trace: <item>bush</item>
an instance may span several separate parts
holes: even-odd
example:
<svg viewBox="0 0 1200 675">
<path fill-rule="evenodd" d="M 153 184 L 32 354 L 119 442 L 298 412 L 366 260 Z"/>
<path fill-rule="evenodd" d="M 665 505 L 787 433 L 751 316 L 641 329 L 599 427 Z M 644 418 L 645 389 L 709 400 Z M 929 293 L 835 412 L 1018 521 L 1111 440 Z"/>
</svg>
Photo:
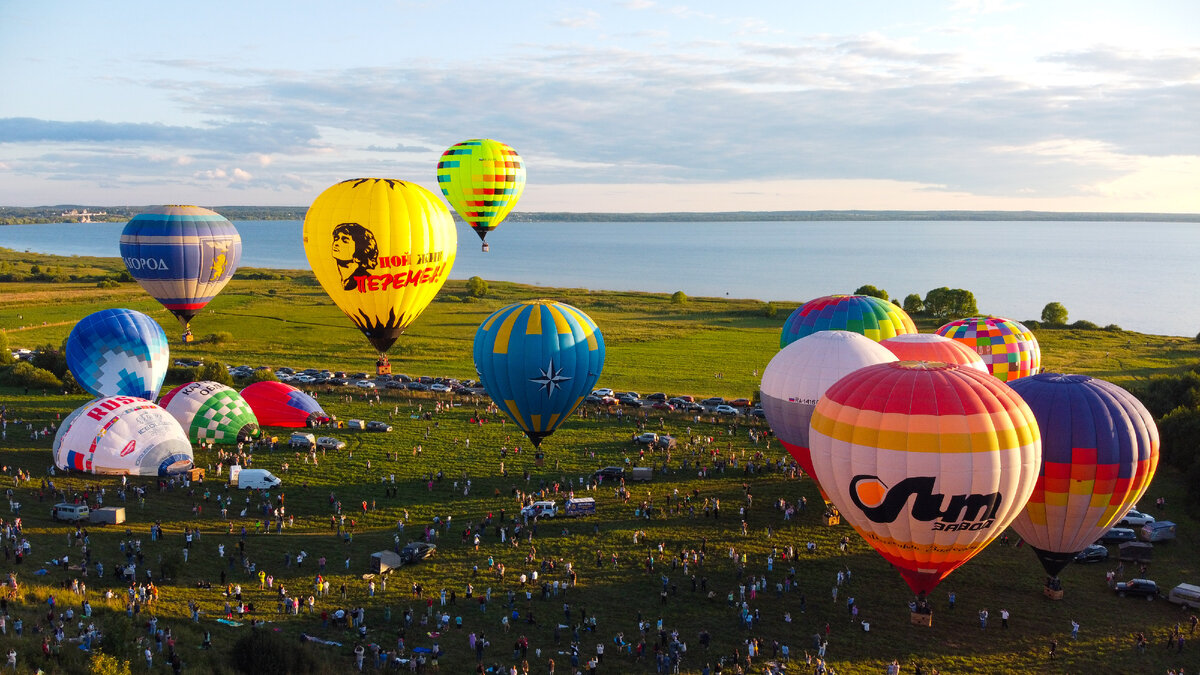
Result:
<svg viewBox="0 0 1200 675">
<path fill-rule="evenodd" d="M 472 276 L 467 281 L 466 285 L 467 293 L 471 296 L 479 298 L 486 296 L 489 290 L 488 283 L 480 277 L 476 276 Z"/>
<path fill-rule="evenodd" d="M 863 285 L 854 291 L 854 295 L 859 295 L 875 297 L 884 300 L 889 300 L 889 296 L 887 292 L 872 285 Z"/>
<path fill-rule="evenodd" d="M 910 314 L 921 314 L 924 310 L 924 304 L 921 296 L 915 293 L 909 293 L 904 299 L 902 307 L 904 311 Z"/>
<path fill-rule="evenodd" d="M 1115 324 L 1108 324 L 1102 329 L 1109 332 L 1123 332 L 1123 329 L 1119 325 Z"/>
<path fill-rule="evenodd" d="M 687 304 L 689 297 L 682 291 L 677 291 L 671 295 L 671 302 L 674 304 Z"/>
<path fill-rule="evenodd" d="M 17 363 L 7 370 L 4 377 L 5 382 L 13 386 L 59 390 L 62 386 L 62 382 L 50 371 L 37 367 L 30 363 L 22 361 Z"/>
<path fill-rule="evenodd" d="M 131 675 L 132 671 L 130 661 L 126 660 L 122 661 L 112 656 L 98 652 L 92 654 L 89 666 L 89 672 L 95 675 Z"/>
<path fill-rule="evenodd" d="M 1070 328 L 1084 330 L 1099 330 L 1100 328 L 1098 325 L 1092 322 L 1084 320 L 1080 320 L 1070 324 Z"/>
<path fill-rule="evenodd" d="M 99 281 L 96 285 L 97 288 L 116 288 L 120 286 L 120 285 L 116 280 L 110 279 Z"/>
<path fill-rule="evenodd" d="M 1046 324 L 1053 325 L 1065 325 L 1068 321 L 1068 311 L 1060 302 L 1051 302 L 1045 305 L 1041 313 L 1041 321 Z"/>
<path fill-rule="evenodd" d="M 120 272 L 116 274 L 116 280 L 120 282 L 134 282 L 135 280 L 129 271 L 125 270 Z"/>
<path fill-rule="evenodd" d="M 229 386 L 234 386 L 233 380 L 225 366 L 219 362 L 212 362 L 206 363 L 198 368 L 196 374 L 196 380 L 201 381 L 212 381 Z"/>
<path fill-rule="evenodd" d="M 1037 330 L 1042 328 L 1042 323 L 1038 320 L 1026 320 L 1021 322 L 1025 327 L 1031 330 Z"/>
<path fill-rule="evenodd" d="M 274 381 L 279 381 L 277 376 L 272 370 L 266 369 L 255 370 L 251 377 L 251 382 Z"/>
<path fill-rule="evenodd" d="M 218 332 L 209 334 L 199 341 L 203 343 L 219 345 L 233 342 L 234 340 L 232 333 L 225 331 L 220 331 Z"/>
<path fill-rule="evenodd" d="M 771 302 L 767 302 L 762 306 L 761 313 L 763 317 L 769 318 L 773 318 L 777 315 L 778 311 L 777 307 Z"/>
</svg>

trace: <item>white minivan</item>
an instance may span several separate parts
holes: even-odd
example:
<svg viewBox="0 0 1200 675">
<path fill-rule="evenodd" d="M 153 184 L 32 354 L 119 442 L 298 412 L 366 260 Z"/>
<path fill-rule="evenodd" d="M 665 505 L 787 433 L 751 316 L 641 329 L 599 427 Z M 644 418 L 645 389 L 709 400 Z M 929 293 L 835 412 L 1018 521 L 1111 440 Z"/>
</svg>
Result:
<svg viewBox="0 0 1200 675">
<path fill-rule="evenodd" d="M 265 469 L 242 469 L 237 476 L 237 487 L 240 489 L 258 489 L 263 490 L 275 488 L 281 484 L 282 480 Z"/>
</svg>

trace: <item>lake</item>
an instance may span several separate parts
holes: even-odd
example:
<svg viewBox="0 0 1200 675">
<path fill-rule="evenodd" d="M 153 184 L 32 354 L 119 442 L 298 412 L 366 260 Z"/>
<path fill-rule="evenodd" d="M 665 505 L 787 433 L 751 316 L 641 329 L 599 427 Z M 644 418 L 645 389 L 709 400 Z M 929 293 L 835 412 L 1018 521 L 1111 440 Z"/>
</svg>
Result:
<svg viewBox="0 0 1200 675">
<path fill-rule="evenodd" d="M 1194 301 L 1200 281 L 1200 226 L 1188 223 L 1122 222 L 837 221 L 831 222 L 686 222 L 506 223 L 489 235 L 490 253 L 482 253 L 475 233 L 459 222 L 459 253 L 450 277 L 463 280 L 472 276 L 540 285 L 611 290 L 634 290 L 795 302 L 835 293 L 850 293 L 863 284 L 873 285 L 898 298 L 944 286 L 972 291 L 982 312 L 1020 320 L 1037 319 L 1046 302 L 1062 302 L 1073 321 L 1081 319 L 1151 334 L 1193 336 L 1200 330 L 1200 311 Z M 122 223 L 70 224 L 0 226 L 0 247 L 61 255 L 118 256 Z M 243 240 L 243 266 L 286 269 L 308 268 L 302 246 L 300 221 L 236 221 Z"/>
</svg>

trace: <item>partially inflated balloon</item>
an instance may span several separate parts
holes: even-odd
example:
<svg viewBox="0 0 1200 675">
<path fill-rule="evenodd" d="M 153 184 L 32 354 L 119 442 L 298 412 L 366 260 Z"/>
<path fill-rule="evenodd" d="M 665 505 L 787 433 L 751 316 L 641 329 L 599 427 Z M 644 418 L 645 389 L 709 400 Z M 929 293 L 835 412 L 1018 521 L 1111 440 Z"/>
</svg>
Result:
<svg viewBox="0 0 1200 675">
<path fill-rule="evenodd" d="M 787 319 L 782 331 L 780 343 L 781 348 L 807 335 L 824 330 L 843 330 L 862 334 L 873 340 L 878 341 L 901 334 L 917 332 L 915 325 L 903 309 L 885 300 L 871 296 L 853 295 L 832 295 L 811 300 L 794 311 Z"/>
<path fill-rule="evenodd" d="M 197 442 L 211 442 L 221 444 L 232 444 L 259 436 L 259 425 L 252 409 L 237 391 L 228 386 L 212 381 L 188 382 L 173 389 L 161 398 L 158 404 L 174 417 L 186 431 L 189 438 Z"/>
<path fill-rule="evenodd" d="M 484 321 L 477 331 L 474 343 L 474 363 L 485 390 L 500 409 L 521 428 L 536 446 L 576 410 L 593 387 L 602 371 L 605 351 L 602 334 L 590 317 L 573 306 L 548 300 L 535 300 L 511 304 L 495 312 Z"/>
<path fill-rule="evenodd" d="M 65 352 L 67 364 L 78 384 L 93 395 L 102 397 L 122 395 L 148 399 L 156 398 L 170 364 L 169 349 L 165 333 L 159 324 L 143 313 L 127 309 L 106 309 L 89 315 L 78 322 L 69 335 Z"/>
<path fill-rule="evenodd" d="M 1087 376 L 1045 373 L 1017 380 L 1010 386 L 1026 401 L 1039 423 L 1043 448 L 1043 464 L 1031 499 L 1011 526 L 1033 547 L 1048 574 L 1055 576 L 1072 560 L 1075 554 L 1090 545 L 1119 520 L 1143 496 L 1156 470 L 1159 452 L 1159 436 L 1152 416 L 1136 397 L 1116 385 Z"/>
<path fill-rule="evenodd" d="M 454 263 L 458 240 L 450 213 L 434 194 L 418 185 L 392 179 L 363 178 L 345 181 L 328 188 L 314 201 L 305 218 L 303 230 L 305 253 L 321 286 L 381 354 L 387 351 L 410 323 L 427 307 L 445 282 Z"/>
<path fill-rule="evenodd" d="M 1036 339 L 1030 330 L 1020 323 L 1009 319 L 988 316 L 966 318 L 948 323 L 938 328 L 937 333 L 955 340 L 974 350 L 981 356 L 993 375 L 1003 381 L 1009 382 L 1039 372 L 1041 365 L 1040 348 Z"/>
<path fill-rule="evenodd" d="M 263 426 L 294 428 L 314 426 L 330 419 L 313 397 L 288 384 L 274 381 L 264 381 L 250 384 L 240 392 L 241 396 L 252 409 L 255 416 Z"/>
<path fill-rule="evenodd" d="M 990 372 L 980 356 L 974 351 L 961 343 L 941 335 L 924 333 L 908 333 L 883 340 L 878 343 L 894 354 L 900 361 L 932 361 L 967 366 L 985 373 Z"/>
<path fill-rule="evenodd" d="M 183 473 L 193 467 L 193 453 L 185 432 L 171 415 L 150 401 L 130 396 L 116 396 L 93 400 L 71 413 L 60 426 L 55 439 L 53 450 L 55 464 L 58 468 L 97 474 L 125 474 L 143 476 L 161 476 Z"/>
<path fill-rule="evenodd" d="M 437 178 L 442 193 L 459 214 L 475 231 L 481 240 L 501 223 L 515 206 L 523 191 L 526 178 L 526 170 L 522 159 L 509 145 L 489 139 L 473 139 L 456 144 L 444 152 L 437 165 Z M 482 250 L 487 251 L 486 242 Z"/>
<path fill-rule="evenodd" d="M 1033 491 L 1042 457 L 1037 421 L 1025 402 L 1006 384 L 970 368 L 937 363 L 905 361 L 860 368 L 830 387 L 813 414 L 810 441 L 816 476 L 846 520 L 900 572 L 915 593 L 924 594 L 995 539 L 1023 509 Z"/>
<path fill-rule="evenodd" d="M 878 343 L 860 334 L 838 330 L 813 333 L 786 346 L 775 355 L 765 369 L 760 389 L 763 409 L 771 429 L 808 475 L 815 478 L 809 447 L 810 419 L 818 402 L 827 389 L 843 377 L 862 367 L 896 360 L 895 356 Z M 827 496 L 817 483 L 823 497 Z"/>
<path fill-rule="evenodd" d="M 184 328 L 185 341 L 190 340 L 189 321 L 220 292 L 232 277 L 239 264 L 242 247 L 240 235 L 230 221 L 213 211 L 195 206 L 170 205 L 153 208 L 137 215 L 125 226 L 120 239 L 121 256 L 129 272 L 147 292 L 174 314 Z"/>
</svg>

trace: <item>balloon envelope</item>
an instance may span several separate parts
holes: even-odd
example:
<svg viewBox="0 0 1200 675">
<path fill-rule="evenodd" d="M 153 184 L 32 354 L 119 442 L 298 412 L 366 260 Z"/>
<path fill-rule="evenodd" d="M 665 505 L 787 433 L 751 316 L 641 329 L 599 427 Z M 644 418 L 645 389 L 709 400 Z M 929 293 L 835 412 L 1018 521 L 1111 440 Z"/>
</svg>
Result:
<svg viewBox="0 0 1200 675">
<path fill-rule="evenodd" d="M 938 328 L 937 333 L 955 340 L 976 351 L 982 358 L 992 374 L 1003 381 L 1009 382 L 1039 372 L 1041 365 L 1040 348 L 1036 339 L 1030 330 L 1020 323 L 1009 319 L 990 317 L 972 317 L 950 322 Z"/>
<path fill-rule="evenodd" d="M 477 330 L 474 342 L 474 363 L 485 390 L 500 409 L 521 428 L 536 446 L 578 408 L 602 372 L 605 350 L 603 336 L 591 318 L 573 306 L 549 300 L 533 300 L 511 304 L 490 315 Z"/>
<path fill-rule="evenodd" d="M 1133 395 L 1114 384 L 1087 376 L 1044 373 L 1014 381 L 1011 388 L 1021 395 L 1037 419 L 1042 439 L 1043 459 L 1037 483 L 1027 506 L 1011 526 L 1033 547 L 1048 574 L 1055 576 L 1072 560 L 1075 554 L 1094 542 L 1132 508 L 1147 490 L 1158 463 L 1159 437 L 1152 415 Z"/>
<path fill-rule="evenodd" d="M 193 453 L 185 432 L 171 415 L 150 401 L 130 396 L 115 396 L 95 399 L 74 411 L 61 424 L 53 445 L 54 462 L 58 468 L 97 474 L 124 474 L 144 476 L 161 476 L 182 473 L 193 467 Z"/>
<path fill-rule="evenodd" d="M 1004 383 L 966 367 L 924 362 L 892 362 L 860 368 L 833 385 L 818 404 L 812 418 L 811 451 L 817 478 L 846 520 L 900 572 L 915 593 L 926 593 L 1000 534 L 1023 508 L 1033 490 L 1042 456 L 1036 419 L 1023 400 Z"/>
<path fill-rule="evenodd" d="M 68 367 L 79 385 L 95 396 L 104 397 L 121 395 L 149 399 L 156 398 L 170 364 L 169 349 L 165 333 L 159 324 L 143 313 L 127 309 L 107 309 L 88 315 L 79 321 L 68 336 L 65 354 Z"/>
<path fill-rule="evenodd" d="M 262 381 L 247 386 L 240 392 L 242 397 L 251 408 L 260 424 L 264 426 L 295 428 L 310 426 L 328 421 L 329 417 L 313 397 L 288 384 L 274 381 Z"/>
<path fill-rule="evenodd" d="M 506 144 L 490 139 L 473 139 L 453 145 L 443 153 L 437 165 L 437 179 L 442 193 L 458 213 L 475 231 L 482 241 L 510 213 L 522 195 L 526 179 L 525 165 L 518 153 Z"/>
<path fill-rule="evenodd" d="M 985 373 L 990 372 L 979 354 L 959 342 L 940 335 L 927 333 L 909 333 L 882 340 L 878 343 L 891 352 L 901 361 L 932 361 L 966 366 Z"/>
<path fill-rule="evenodd" d="M 808 475 L 815 478 L 809 447 L 809 426 L 813 411 L 826 390 L 846 375 L 862 367 L 897 360 L 894 355 L 878 343 L 860 334 L 838 330 L 815 332 L 787 345 L 774 356 L 764 371 L 760 389 L 763 411 L 772 430 Z"/>
<path fill-rule="evenodd" d="M 306 214 L 303 229 L 304 248 L 308 261 L 322 287 L 381 354 L 387 351 L 410 323 L 428 306 L 448 277 L 457 251 L 457 233 L 448 210 L 433 193 L 418 185 L 392 179 L 362 178 L 337 183 L 318 196 Z"/>
<path fill-rule="evenodd" d="M 807 335 L 824 330 L 843 330 L 862 334 L 876 342 L 901 334 L 917 332 L 915 325 L 903 309 L 885 300 L 871 296 L 853 295 L 832 295 L 811 300 L 794 311 L 785 322 L 780 341 L 781 348 Z"/>
<path fill-rule="evenodd" d="M 242 245 L 239 233 L 230 221 L 211 210 L 194 206 L 170 205 L 153 208 L 132 218 L 123 230 L 120 240 L 121 255 L 129 272 L 147 292 L 177 317 L 186 330 L 192 318 L 223 289 L 235 272 L 240 261 Z"/>
<path fill-rule="evenodd" d="M 259 425 L 252 409 L 236 390 L 220 383 L 209 381 L 188 382 L 171 390 L 160 399 L 159 405 L 174 417 L 185 430 L 189 438 L 197 442 L 211 442 L 221 444 L 232 444 L 259 436 Z"/>
</svg>

